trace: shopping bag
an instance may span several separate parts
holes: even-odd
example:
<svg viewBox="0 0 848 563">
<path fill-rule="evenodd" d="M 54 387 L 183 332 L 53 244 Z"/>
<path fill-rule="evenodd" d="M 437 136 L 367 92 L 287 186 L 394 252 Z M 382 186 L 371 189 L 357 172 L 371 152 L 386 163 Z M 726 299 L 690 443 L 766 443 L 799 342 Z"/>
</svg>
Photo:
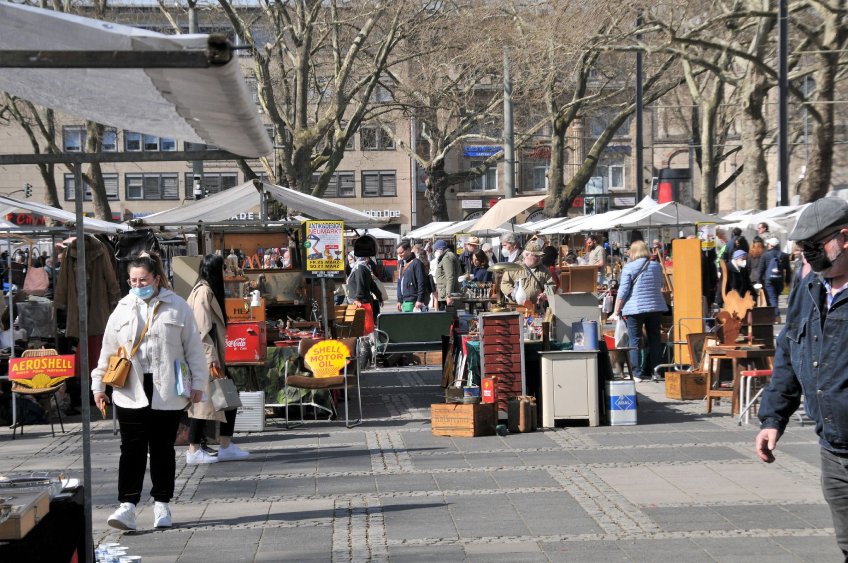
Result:
<svg viewBox="0 0 848 563">
<path fill-rule="evenodd" d="M 187 363 L 181 360 L 175 360 L 175 373 L 176 391 L 177 395 L 187 398 L 191 398 L 191 375 L 189 367 Z"/>
<path fill-rule="evenodd" d="M 616 348 L 628 348 L 630 343 L 626 322 L 622 317 L 616 320 L 614 340 Z"/>
<path fill-rule="evenodd" d="M 222 378 L 220 379 L 212 379 L 209 383 L 209 392 L 211 400 L 215 410 L 220 411 L 234 410 L 242 406 L 238 391 L 232 379 Z"/>
<path fill-rule="evenodd" d="M 362 303 L 362 307 L 365 311 L 364 330 L 363 335 L 368 335 L 373 332 L 375 327 L 372 303 Z"/>
</svg>

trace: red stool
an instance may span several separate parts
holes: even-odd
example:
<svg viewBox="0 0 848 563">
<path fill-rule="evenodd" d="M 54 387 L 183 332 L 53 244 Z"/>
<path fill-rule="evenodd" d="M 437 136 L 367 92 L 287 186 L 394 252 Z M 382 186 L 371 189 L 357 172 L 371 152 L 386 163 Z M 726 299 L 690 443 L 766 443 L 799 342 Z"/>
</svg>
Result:
<svg viewBox="0 0 848 563">
<path fill-rule="evenodd" d="M 767 369 L 763 370 L 746 370 L 740 371 L 740 404 L 742 405 L 737 424 L 741 425 L 743 421 L 748 424 L 751 409 L 758 400 L 764 389 L 767 381 L 772 375 L 772 369 Z M 752 390 L 754 379 L 761 381 L 762 385 L 756 395 L 752 397 Z"/>
</svg>

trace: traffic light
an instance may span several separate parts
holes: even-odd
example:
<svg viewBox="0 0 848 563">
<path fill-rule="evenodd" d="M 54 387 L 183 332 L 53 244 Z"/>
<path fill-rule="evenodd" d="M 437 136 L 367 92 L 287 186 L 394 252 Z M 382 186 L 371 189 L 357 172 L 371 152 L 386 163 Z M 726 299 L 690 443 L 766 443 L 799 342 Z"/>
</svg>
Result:
<svg viewBox="0 0 848 563">
<path fill-rule="evenodd" d="M 28 183 L 26 183 L 24 189 L 25 187 L 25 198 L 30 198 L 32 195 L 32 185 Z"/>
</svg>

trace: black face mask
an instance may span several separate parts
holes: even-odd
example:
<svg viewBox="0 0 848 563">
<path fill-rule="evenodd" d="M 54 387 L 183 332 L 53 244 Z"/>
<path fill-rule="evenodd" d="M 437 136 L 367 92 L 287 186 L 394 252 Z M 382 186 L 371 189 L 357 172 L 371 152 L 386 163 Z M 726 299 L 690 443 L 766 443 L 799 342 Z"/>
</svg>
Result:
<svg viewBox="0 0 848 563">
<path fill-rule="evenodd" d="M 818 273 L 826 270 L 833 266 L 833 262 L 828 257 L 825 248 L 826 242 L 821 242 L 805 241 L 802 245 L 802 252 L 805 260 L 811 267 L 813 271 Z M 843 251 L 841 250 L 835 259 L 842 255 Z"/>
</svg>

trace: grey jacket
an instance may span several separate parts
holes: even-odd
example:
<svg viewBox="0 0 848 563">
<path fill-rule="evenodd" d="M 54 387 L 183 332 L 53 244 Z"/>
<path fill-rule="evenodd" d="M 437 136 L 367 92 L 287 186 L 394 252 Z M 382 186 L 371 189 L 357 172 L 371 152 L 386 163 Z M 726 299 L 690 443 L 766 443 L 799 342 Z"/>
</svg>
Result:
<svg viewBox="0 0 848 563">
<path fill-rule="evenodd" d="M 460 274 L 460 264 L 457 255 L 450 250 L 446 250 L 444 254 L 437 261 L 434 273 L 434 278 L 436 286 L 439 301 L 445 301 L 449 295 L 458 291 L 459 287 L 458 278 Z"/>
</svg>

